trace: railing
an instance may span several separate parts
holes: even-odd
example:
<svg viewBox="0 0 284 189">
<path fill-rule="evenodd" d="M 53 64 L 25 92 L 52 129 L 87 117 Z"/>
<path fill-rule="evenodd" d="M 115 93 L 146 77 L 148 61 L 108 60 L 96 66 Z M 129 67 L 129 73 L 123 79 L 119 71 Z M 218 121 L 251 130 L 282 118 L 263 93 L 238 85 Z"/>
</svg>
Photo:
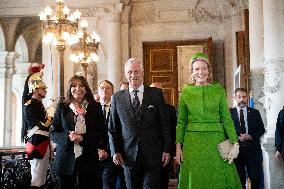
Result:
<svg viewBox="0 0 284 189">
<path fill-rule="evenodd" d="M 0 148 L 0 187 L 2 189 L 28 188 L 30 184 L 31 179 L 30 168 L 29 160 L 26 158 L 26 154 L 23 147 L 18 147 L 14 148 Z M 49 169 L 47 176 L 47 180 L 44 188 L 47 189 L 55 189 L 59 188 L 59 184 L 58 179 L 51 174 L 50 170 Z"/>
</svg>

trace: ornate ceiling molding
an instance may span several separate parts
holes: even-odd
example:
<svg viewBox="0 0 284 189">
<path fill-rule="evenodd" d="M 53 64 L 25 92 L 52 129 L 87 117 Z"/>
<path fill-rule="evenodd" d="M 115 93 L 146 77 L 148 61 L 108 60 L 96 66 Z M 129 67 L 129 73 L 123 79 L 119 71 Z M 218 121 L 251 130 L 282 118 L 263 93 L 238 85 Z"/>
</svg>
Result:
<svg viewBox="0 0 284 189">
<path fill-rule="evenodd" d="M 248 7 L 248 0 L 224 0 L 223 5 L 214 5 L 211 1 L 207 0 L 196 0 L 192 2 L 187 4 L 182 4 L 171 2 L 152 2 L 136 3 L 132 4 L 131 21 L 131 25 L 138 24 L 159 23 L 176 22 L 174 21 L 195 22 L 214 22 L 221 23 L 228 19 L 233 17 L 242 15 L 244 9 Z M 207 3 L 211 3 L 213 7 L 211 9 L 209 4 Z"/>
</svg>

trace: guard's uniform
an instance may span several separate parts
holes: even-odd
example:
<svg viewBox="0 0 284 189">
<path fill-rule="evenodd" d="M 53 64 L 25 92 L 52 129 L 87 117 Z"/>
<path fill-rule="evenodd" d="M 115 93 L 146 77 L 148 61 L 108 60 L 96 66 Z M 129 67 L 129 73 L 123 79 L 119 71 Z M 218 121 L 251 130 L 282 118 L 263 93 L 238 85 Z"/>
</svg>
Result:
<svg viewBox="0 0 284 189">
<path fill-rule="evenodd" d="M 32 98 L 26 101 L 23 108 L 23 120 L 25 124 L 24 134 L 26 139 L 26 152 L 31 165 L 31 173 L 32 177 L 31 182 L 31 186 L 40 187 L 45 184 L 46 180 L 46 176 L 49 164 L 50 156 L 50 145 L 49 130 L 52 120 L 48 115 L 42 102 L 42 101 Z M 30 77 L 29 82 L 29 86 L 30 94 L 32 94 L 32 91 L 36 89 L 41 87 L 46 88 L 45 84 L 42 82 L 40 76 L 35 73 Z"/>
</svg>

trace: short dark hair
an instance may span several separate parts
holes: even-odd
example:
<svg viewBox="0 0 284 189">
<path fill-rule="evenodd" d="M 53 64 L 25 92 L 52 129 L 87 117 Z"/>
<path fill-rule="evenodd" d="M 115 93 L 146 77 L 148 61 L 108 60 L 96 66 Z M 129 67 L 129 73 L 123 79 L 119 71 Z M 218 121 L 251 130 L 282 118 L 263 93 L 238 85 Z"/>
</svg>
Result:
<svg viewBox="0 0 284 189">
<path fill-rule="evenodd" d="M 236 88 L 234 94 L 236 94 L 238 92 L 245 92 L 247 95 L 247 90 L 244 88 Z"/>
<path fill-rule="evenodd" d="M 129 82 L 127 81 L 123 81 L 118 85 L 120 86 L 124 84 L 127 85 L 129 85 Z"/>
<path fill-rule="evenodd" d="M 103 83 L 104 82 L 108 83 L 110 86 L 111 84 L 112 90 L 114 90 L 114 86 L 112 82 L 108 80 L 104 80 L 100 82 L 99 85 Z"/>
<path fill-rule="evenodd" d="M 81 81 L 81 82 L 85 88 L 86 92 L 85 97 L 84 95 L 85 99 L 89 102 L 87 103 L 93 103 L 95 102 L 94 97 L 90 88 L 87 81 L 83 76 L 76 75 L 74 76 L 69 80 L 67 88 L 67 99 L 66 97 L 67 102 L 71 103 L 74 99 L 73 95 L 71 93 L 71 88 L 74 81 L 77 80 Z"/>
</svg>

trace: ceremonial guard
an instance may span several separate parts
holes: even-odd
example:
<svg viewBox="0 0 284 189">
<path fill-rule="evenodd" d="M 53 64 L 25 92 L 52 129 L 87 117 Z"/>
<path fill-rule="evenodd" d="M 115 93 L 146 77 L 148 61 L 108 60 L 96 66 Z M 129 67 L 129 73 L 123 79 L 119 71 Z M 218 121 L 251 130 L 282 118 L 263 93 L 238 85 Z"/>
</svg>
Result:
<svg viewBox="0 0 284 189">
<path fill-rule="evenodd" d="M 46 86 L 42 79 L 42 73 L 38 72 L 30 75 L 27 83 L 28 87 L 28 94 L 23 94 L 23 97 L 29 97 L 26 102 L 23 102 L 23 123 L 24 121 L 23 136 L 24 140 L 26 143 L 26 151 L 27 155 L 30 160 L 32 180 L 31 178 L 31 188 L 41 188 L 45 184 L 47 171 L 49 165 L 50 155 L 51 150 L 50 149 L 49 129 L 52 122 L 53 113 L 54 111 L 50 109 L 48 114 L 42 102 L 46 95 Z"/>
</svg>

